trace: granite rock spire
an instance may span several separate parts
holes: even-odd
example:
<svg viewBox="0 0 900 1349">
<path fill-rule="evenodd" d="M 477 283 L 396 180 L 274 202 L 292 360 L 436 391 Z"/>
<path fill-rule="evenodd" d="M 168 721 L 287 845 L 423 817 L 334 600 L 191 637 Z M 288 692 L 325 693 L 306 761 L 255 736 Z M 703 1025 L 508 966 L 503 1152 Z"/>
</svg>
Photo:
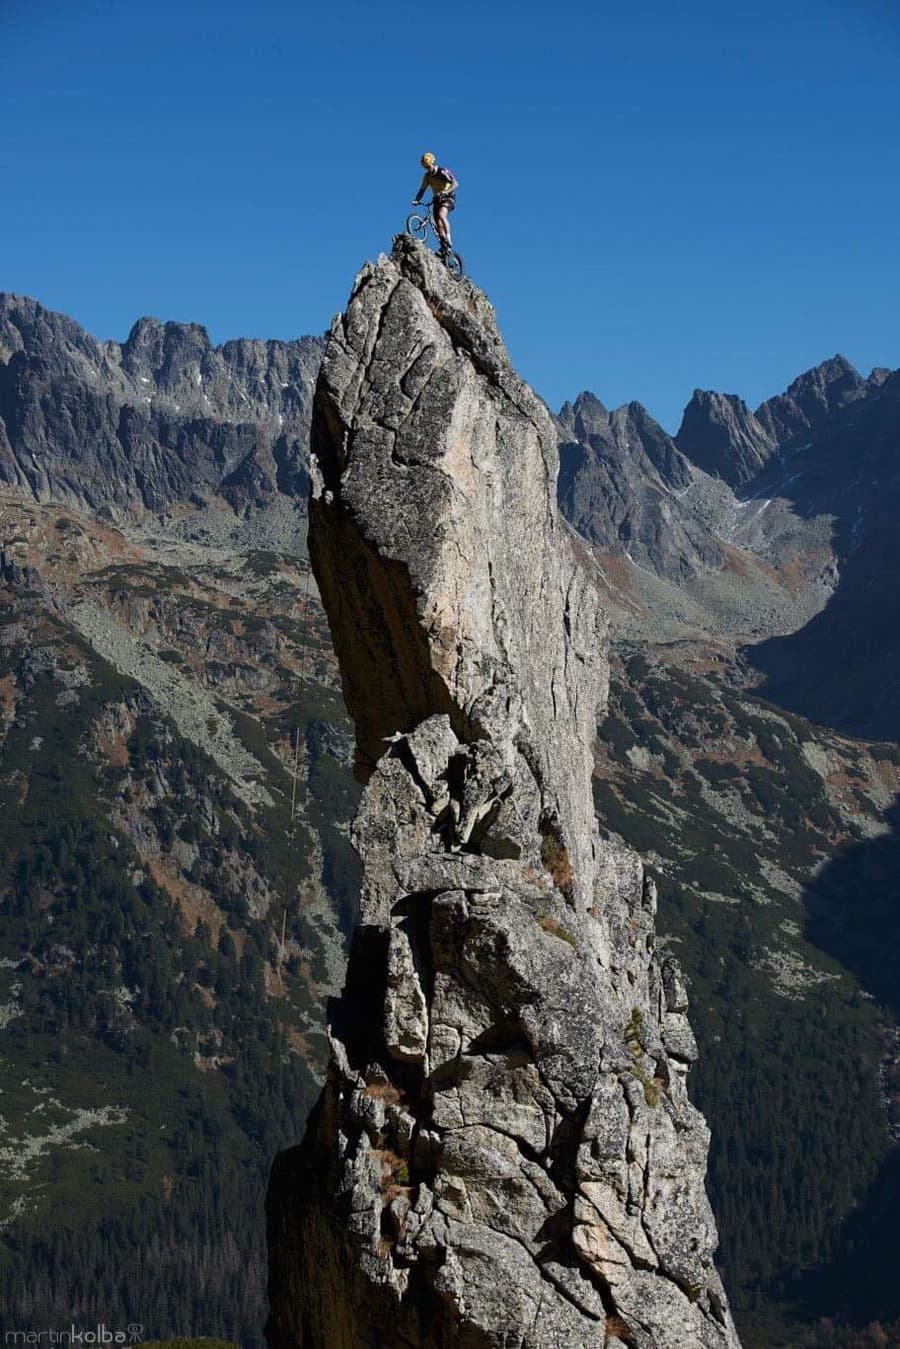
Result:
<svg viewBox="0 0 900 1349">
<path fill-rule="evenodd" d="M 272 1349 L 347 1349 L 388 1344 L 446 1349 L 575 1349 L 579 1346 L 722 1349 L 738 1344 L 713 1258 L 717 1235 L 703 1186 L 709 1132 L 686 1093 L 685 1077 L 696 1052 L 677 964 L 654 954 L 655 890 L 637 855 L 599 837 L 590 779 L 596 724 L 607 693 L 606 625 L 588 562 L 555 506 L 558 430 L 544 405 L 514 373 L 486 298 L 469 282 L 455 282 L 423 247 L 400 237 L 391 256 L 364 268 L 330 334 L 314 403 L 310 549 L 357 731 L 357 773 L 366 784 L 352 834 L 364 868 L 359 916 L 343 996 L 333 1010 L 329 1075 L 302 1144 L 277 1158 L 268 1197 L 271 1313 L 267 1331 Z"/>
</svg>

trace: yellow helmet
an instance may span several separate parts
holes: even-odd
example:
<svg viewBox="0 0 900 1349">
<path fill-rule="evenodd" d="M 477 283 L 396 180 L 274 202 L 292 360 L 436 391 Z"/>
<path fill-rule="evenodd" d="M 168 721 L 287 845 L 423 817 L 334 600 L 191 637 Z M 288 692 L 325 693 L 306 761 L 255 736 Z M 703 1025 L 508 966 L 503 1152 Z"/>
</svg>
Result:
<svg viewBox="0 0 900 1349">
<path fill-rule="evenodd" d="M 426 168 L 432 168 L 436 163 L 436 158 L 434 154 L 430 152 L 425 152 L 421 158 L 421 165 Z"/>
</svg>

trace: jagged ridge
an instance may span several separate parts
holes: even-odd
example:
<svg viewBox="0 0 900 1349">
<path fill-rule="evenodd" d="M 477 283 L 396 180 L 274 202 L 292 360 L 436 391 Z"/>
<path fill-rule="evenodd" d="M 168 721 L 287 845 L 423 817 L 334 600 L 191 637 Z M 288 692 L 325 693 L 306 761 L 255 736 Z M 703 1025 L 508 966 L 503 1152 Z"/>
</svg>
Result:
<svg viewBox="0 0 900 1349">
<path fill-rule="evenodd" d="M 312 387 L 321 355 L 321 340 L 307 337 L 291 342 L 237 340 L 213 348 L 204 327 L 139 319 L 125 343 L 98 342 L 71 320 L 23 297 L 0 293 L 0 482 L 23 489 L 39 501 L 52 499 L 117 518 L 144 511 L 160 512 L 189 497 L 197 504 L 218 492 L 237 507 L 266 500 L 276 491 L 306 486 L 305 461 Z"/>
</svg>

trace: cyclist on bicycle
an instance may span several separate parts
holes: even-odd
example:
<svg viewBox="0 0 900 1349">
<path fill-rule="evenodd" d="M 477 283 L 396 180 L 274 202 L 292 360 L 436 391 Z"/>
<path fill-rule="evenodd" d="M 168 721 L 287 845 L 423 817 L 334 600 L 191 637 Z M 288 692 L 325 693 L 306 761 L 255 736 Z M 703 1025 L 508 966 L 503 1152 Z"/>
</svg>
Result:
<svg viewBox="0 0 900 1349">
<path fill-rule="evenodd" d="M 452 247 L 449 220 L 449 212 L 455 209 L 455 194 L 458 184 L 451 170 L 438 165 L 434 153 L 426 152 L 422 157 L 420 162 L 425 171 L 419 191 L 413 201 L 414 205 L 420 205 L 426 189 L 430 188 L 433 194 L 431 203 L 437 232 L 441 242 L 442 252 L 449 251 Z"/>
</svg>

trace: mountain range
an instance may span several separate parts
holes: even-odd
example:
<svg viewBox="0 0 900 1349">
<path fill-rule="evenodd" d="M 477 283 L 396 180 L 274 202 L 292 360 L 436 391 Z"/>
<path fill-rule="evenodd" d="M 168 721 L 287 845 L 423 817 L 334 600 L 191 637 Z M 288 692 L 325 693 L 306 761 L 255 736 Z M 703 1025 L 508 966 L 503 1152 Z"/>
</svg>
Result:
<svg viewBox="0 0 900 1349">
<path fill-rule="evenodd" d="M 897 713 L 896 564 L 891 532 L 900 497 L 897 443 L 900 430 L 900 373 L 877 369 L 866 379 L 838 355 L 800 377 L 752 413 L 738 396 L 695 390 L 675 438 L 669 438 L 638 403 L 608 413 L 594 396 L 585 392 L 560 412 L 566 438 L 561 450 L 560 503 L 567 517 L 601 555 L 624 556 L 629 566 L 612 568 L 623 630 L 664 640 L 692 639 L 700 631 L 747 647 L 746 660 L 766 681 L 760 686 L 771 699 L 820 723 L 860 735 L 896 737 L 900 732 Z M 832 654 L 844 647 L 840 663 Z"/>
<path fill-rule="evenodd" d="M 324 1061 L 324 1003 L 340 984 L 359 871 L 346 831 L 358 795 L 334 652 L 305 556 L 309 418 L 322 341 L 232 342 L 214 348 L 202 327 L 140 319 L 124 344 L 102 342 L 31 300 L 0 294 L 0 692 L 3 710 L 0 950 L 2 1289 L 18 1321 L 52 1315 L 138 1319 L 160 1334 L 222 1334 L 257 1345 L 263 1318 L 262 1184 L 274 1151 L 299 1137 Z M 594 793 L 601 826 L 648 855 L 660 881 L 660 926 L 692 981 L 692 1013 L 701 1048 L 695 1091 L 713 1129 L 710 1181 L 726 1282 L 744 1345 L 852 1344 L 850 1326 L 898 1319 L 886 1196 L 896 1195 L 899 1111 L 895 802 L 900 774 L 898 579 L 890 524 L 900 491 L 900 371 L 863 375 L 835 356 L 751 412 L 738 396 L 696 390 L 673 438 L 636 402 L 610 412 L 588 391 L 559 409 L 559 505 L 602 589 L 615 634 L 611 707 L 596 739 Z"/>
</svg>

